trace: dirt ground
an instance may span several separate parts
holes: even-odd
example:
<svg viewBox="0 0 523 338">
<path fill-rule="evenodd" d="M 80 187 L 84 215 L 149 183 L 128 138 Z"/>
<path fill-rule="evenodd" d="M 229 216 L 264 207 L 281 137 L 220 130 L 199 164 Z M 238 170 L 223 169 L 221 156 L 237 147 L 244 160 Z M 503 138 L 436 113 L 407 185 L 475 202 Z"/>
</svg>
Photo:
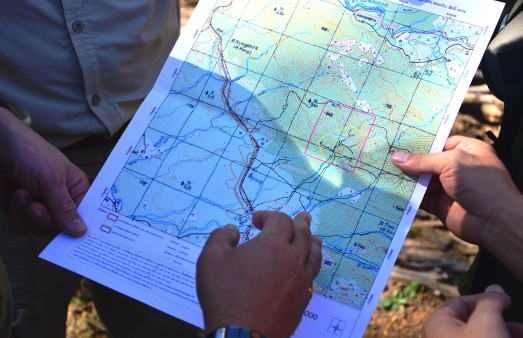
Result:
<svg viewBox="0 0 523 338">
<path fill-rule="evenodd" d="M 447 300 L 457 295 L 457 286 L 474 257 L 476 248 L 461 241 L 448 232 L 439 222 L 429 215 L 420 212 L 414 223 L 391 276 L 381 297 L 380 304 L 385 298 L 392 299 L 413 282 L 420 283 L 420 287 L 413 297 L 405 297 L 394 311 L 379 304 L 368 327 L 365 337 L 421 337 L 420 329 L 422 324 L 430 314 Z M 477 79 L 469 90 L 453 128 L 452 134 L 464 135 L 488 140 L 485 132 L 490 131 L 498 135 L 503 106 L 501 102 L 488 92 L 487 88 Z M 85 285 L 81 285 L 70 303 L 67 321 L 67 337 L 107 337 L 105 326 L 98 315 Z M 182 0 L 182 26 L 186 22 L 198 0 Z"/>
</svg>

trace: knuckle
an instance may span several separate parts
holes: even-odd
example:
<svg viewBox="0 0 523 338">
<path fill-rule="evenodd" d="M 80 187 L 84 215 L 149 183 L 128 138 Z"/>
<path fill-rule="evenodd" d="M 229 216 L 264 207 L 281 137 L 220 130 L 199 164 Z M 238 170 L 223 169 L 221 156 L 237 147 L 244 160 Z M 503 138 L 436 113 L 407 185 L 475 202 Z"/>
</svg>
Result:
<svg viewBox="0 0 523 338">
<path fill-rule="evenodd" d="M 417 172 L 423 171 L 422 170 L 424 162 L 424 157 L 416 154 L 414 155 L 410 155 L 413 161 L 413 166 Z"/>
<path fill-rule="evenodd" d="M 63 202 L 58 205 L 57 210 L 59 213 L 68 215 L 72 213 L 76 213 L 77 207 L 71 200 L 64 200 Z"/>
<path fill-rule="evenodd" d="M 310 227 L 307 223 L 298 223 L 297 225 L 296 223 L 295 231 L 299 233 L 309 239 L 312 238 L 312 235 Z"/>
</svg>

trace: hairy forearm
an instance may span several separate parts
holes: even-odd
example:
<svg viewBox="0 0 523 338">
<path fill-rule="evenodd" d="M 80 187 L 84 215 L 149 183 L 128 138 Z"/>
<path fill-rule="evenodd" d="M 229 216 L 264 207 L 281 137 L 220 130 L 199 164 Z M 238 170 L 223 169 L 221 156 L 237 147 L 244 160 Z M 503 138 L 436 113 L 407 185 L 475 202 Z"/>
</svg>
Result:
<svg viewBox="0 0 523 338">
<path fill-rule="evenodd" d="M 480 244 L 493 254 L 523 282 L 523 264 L 519 258 L 523 256 L 523 195 L 516 193 L 511 193 L 504 200 L 500 202 L 497 209 L 497 213 L 487 231 L 484 235 L 483 240 Z"/>
</svg>

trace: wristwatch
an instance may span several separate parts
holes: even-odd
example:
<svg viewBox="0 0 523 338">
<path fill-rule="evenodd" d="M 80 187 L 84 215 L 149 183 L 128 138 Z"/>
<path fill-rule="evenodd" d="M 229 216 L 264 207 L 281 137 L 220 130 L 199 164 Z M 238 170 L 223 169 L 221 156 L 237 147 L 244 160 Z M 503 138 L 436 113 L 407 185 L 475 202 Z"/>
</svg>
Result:
<svg viewBox="0 0 523 338">
<path fill-rule="evenodd" d="M 211 333 L 205 338 L 266 338 L 262 334 L 247 328 L 238 326 L 222 326 Z"/>
</svg>

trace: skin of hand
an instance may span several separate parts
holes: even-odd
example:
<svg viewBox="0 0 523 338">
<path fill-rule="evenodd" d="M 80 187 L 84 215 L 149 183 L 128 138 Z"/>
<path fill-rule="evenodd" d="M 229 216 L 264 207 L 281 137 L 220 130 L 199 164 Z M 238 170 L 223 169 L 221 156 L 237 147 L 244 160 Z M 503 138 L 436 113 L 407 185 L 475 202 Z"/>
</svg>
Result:
<svg viewBox="0 0 523 338">
<path fill-rule="evenodd" d="M 482 246 L 491 252 L 516 274 L 523 281 L 523 266 L 513 257 L 520 257 L 523 252 L 523 230 L 520 226 L 523 216 L 523 199 L 505 167 L 499 159 L 491 146 L 479 140 L 454 135 L 447 141 L 443 152 L 430 154 L 410 154 L 403 152 L 394 152 L 392 159 L 394 164 L 405 173 L 414 175 L 429 174 L 433 176 L 421 205 L 421 208 L 437 216 L 455 235 L 468 242 Z"/>
<path fill-rule="evenodd" d="M 298 325 L 305 309 L 312 296 L 311 288 L 313 280 L 320 270 L 322 255 L 321 251 L 322 243 L 319 237 L 311 235 L 310 228 L 311 216 L 305 212 L 298 214 L 293 220 L 283 213 L 267 211 L 258 211 L 253 214 L 252 223 L 262 231 L 248 242 L 238 245 L 240 232 L 234 225 L 228 225 L 213 232 L 206 243 L 197 263 L 197 291 L 204 316 L 205 326 L 207 334 L 222 326 L 237 325 L 255 330 L 269 338 L 278 338 L 289 337 Z"/>
<path fill-rule="evenodd" d="M 484 293 L 475 295 L 458 297 L 452 300 L 431 315 L 424 324 L 422 330 L 424 338 L 437 338 L 441 337 L 452 338 L 489 338 L 493 337 L 500 338 L 520 337 L 523 336 L 523 324 L 507 323 L 503 320 L 502 313 L 510 304 L 510 298 L 500 286 L 492 285 L 487 288 Z"/>
<path fill-rule="evenodd" d="M 0 205 L 6 212 L 11 231 L 20 235 L 32 234 L 37 235 L 45 235 L 55 233 L 60 230 L 72 236 L 80 236 L 86 232 L 86 226 L 76 210 L 77 206 L 87 191 L 89 186 L 88 180 L 84 173 L 70 162 L 61 152 L 42 138 L 7 110 L 0 107 L 0 143 L 3 147 L 0 151 Z"/>
</svg>

